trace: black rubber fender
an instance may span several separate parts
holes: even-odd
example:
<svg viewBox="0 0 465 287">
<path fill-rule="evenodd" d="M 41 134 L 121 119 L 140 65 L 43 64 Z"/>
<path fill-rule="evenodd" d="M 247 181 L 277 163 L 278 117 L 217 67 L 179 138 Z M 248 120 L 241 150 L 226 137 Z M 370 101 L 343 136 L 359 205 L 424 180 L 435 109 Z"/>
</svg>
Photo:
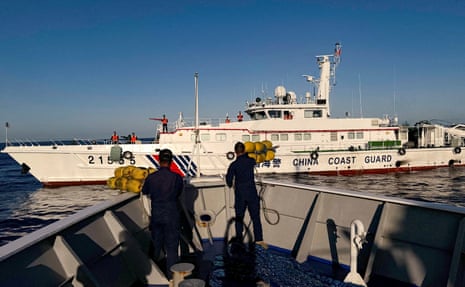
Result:
<svg viewBox="0 0 465 287">
<path fill-rule="evenodd" d="M 232 160 L 236 157 L 235 156 L 234 152 L 230 152 L 232 151 L 226 153 L 226 157 L 228 160 Z"/>
<path fill-rule="evenodd" d="M 310 154 L 311 159 L 313 160 L 317 160 L 319 156 L 318 152 L 314 151 L 313 150 Z"/>
<path fill-rule="evenodd" d="M 126 151 L 123 153 L 123 157 L 126 159 L 130 159 L 133 158 L 133 155 L 131 151 Z"/>
</svg>

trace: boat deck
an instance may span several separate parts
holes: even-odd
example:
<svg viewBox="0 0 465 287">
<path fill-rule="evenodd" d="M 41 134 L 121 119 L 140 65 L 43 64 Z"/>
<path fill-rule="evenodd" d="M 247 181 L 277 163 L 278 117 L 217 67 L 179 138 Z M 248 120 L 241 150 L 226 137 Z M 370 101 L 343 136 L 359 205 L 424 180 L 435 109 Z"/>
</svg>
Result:
<svg viewBox="0 0 465 287">
<path fill-rule="evenodd" d="M 197 278 L 203 280 L 206 286 L 216 287 L 227 286 L 269 286 L 273 287 L 284 286 L 304 286 L 337 287 L 354 287 L 359 285 L 348 283 L 344 283 L 344 279 L 347 275 L 349 271 L 348 266 L 333 264 L 313 258 L 309 258 L 303 263 L 298 263 L 289 251 L 283 250 L 272 246 L 266 249 L 256 244 L 256 268 L 259 284 L 251 282 L 247 283 L 228 280 L 225 275 L 225 271 L 223 251 L 224 243 L 222 239 L 215 239 L 211 244 L 208 240 L 203 242 L 204 251 L 196 255 L 192 254 L 189 256 L 181 258 L 181 261 L 194 264 L 195 268 L 191 275 L 185 277 L 186 279 L 193 278 Z M 368 286 L 385 287 L 391 286 L 406 287 L 413 287 L 414 285 L 379 276 L 372 279 Z M 163 268 L 161 263 L 159 266 Z"/>
</svg>

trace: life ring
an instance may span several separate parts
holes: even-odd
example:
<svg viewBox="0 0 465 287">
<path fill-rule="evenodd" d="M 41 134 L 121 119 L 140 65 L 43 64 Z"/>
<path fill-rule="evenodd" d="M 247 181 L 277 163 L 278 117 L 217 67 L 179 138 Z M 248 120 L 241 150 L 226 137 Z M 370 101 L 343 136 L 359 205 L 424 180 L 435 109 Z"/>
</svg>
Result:
<svg viewBox="0 0 465 287">
<path fill-rule="evenodd" d="M 403 156 L 404 155 L 406 154 L 406 150 L 403 148 L 399 148 L 398 151 L 399 155 Z"/>
<path fill-rule="evenodd" d="M 133 155 L 131 151 L 126 151 L 123 153 L 123 157 L 126 159 L 130 159 L 133 158 Z"/>
<path fill-rule="evenodd" d="M 312 151 L 314 152 L 311 152 L 310 156 L 312 160 L 317 160 L 319 156 L 317 152 L 316 151 Z"/>
<path fill-rule="evenodd" d="M 454 150 L 455 155 L 456 154 L 460 154 L 461 152 L 461 148 L 459 147 L 455 147 Z"/>
<path fill-rule="evenodd" d="M 227 159 L 229 160 L 233 160 L 235 156 L 235 154 L 234 153 L 230 151 L 231 152 L 227 152 L 226 155 Z"/>
</svg>

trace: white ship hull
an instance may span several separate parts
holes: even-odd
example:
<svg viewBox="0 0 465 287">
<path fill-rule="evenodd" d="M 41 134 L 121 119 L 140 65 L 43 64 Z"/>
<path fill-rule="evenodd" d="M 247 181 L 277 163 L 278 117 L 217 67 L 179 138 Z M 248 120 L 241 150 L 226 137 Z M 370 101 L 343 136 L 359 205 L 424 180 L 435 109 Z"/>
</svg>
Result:
<svg viewBox="0 0 465 287">
<path fill-rule="evenodd" d="M 265 174 L 274 173 L 279 174 L 300 173 L 330 175 L 349 175 L 371 173 L 404 172 L 454 166 L 465 166 L 465 152 L 456 153 L 455 149 L 451 147 L 441 148 L 407 149 L 402 156 L 397 149 L 385 150 L 372 150 L 319 152 L 317 158 L 312 158 L 312 153 L 282 153 L 278 150 L 273 160 L 257 164 L 257 172 Z M 46 186 L 55 186 L 93 184 L 101 184 L 114 175 L 114 171 L 117 167 L 131 165 L 142 167 L 158 167 L 158 153 L 154 151 L 161 148 L 158 144 L 137 144 L 135 145 L 122 145 L 124 151 L 131 151 L 134 157 L 130 159 L 122 158 L 118 162 L 108 159 L 112 145 L 65 145 L 54 148 L 47 146 L 40 147 L 16 146 L 7 146 L 4 151 L 14 158 L 19 164 L 26 163 L 31 174 Z M 184 176 L 195 176 L 199 171 L 201 175 L 224 175 L 231 161 L 226 157 L 226 152 L 208 153 L 197 155 L 187 151 L 171 146 L 176 155 L 174 162 L 176 170 Z"/>
</svg>

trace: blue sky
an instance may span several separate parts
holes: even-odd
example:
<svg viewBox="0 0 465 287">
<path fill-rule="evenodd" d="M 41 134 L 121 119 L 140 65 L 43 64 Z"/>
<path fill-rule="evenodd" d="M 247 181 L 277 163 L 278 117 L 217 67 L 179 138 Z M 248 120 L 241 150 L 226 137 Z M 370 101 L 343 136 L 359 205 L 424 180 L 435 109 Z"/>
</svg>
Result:
<svg viewBox="0 0 465 287">
<path fill-rule="evenodd" d="M 200 117 L 205 118 L 223 118 L 244 109 L 245 102 L 260 94 L 263 85 L 271 96 L 275 86 L 283 84 L 300 97 L 310 88 L 301 75 L 318 73 L 314 56 L 333 52 L 335 42 L 342 42 L 342 61 L 337 72 L 337 84 L 331 96 L 332 117 L 342 117 L 346 111 L 355 116 L 380 116 L 397 114 L 401 122 L 413 123 L 426 118 L 465 123 L 465 0 L 383 1 L 131 1 L 82 0 L 30 1 L 0 1 L 0 122 L 10 122 L 9 139 L 39 139 L 108 138 L 114 129 L 124 136 L 134 131 L 141 137 L 151 137 L 154 133 L 154 122 L 147 119 L 165 114 L 173 122 L 181 111 L 187 119 L 194 117 L 194 73 L 199 72 Z"/>
</svg>

